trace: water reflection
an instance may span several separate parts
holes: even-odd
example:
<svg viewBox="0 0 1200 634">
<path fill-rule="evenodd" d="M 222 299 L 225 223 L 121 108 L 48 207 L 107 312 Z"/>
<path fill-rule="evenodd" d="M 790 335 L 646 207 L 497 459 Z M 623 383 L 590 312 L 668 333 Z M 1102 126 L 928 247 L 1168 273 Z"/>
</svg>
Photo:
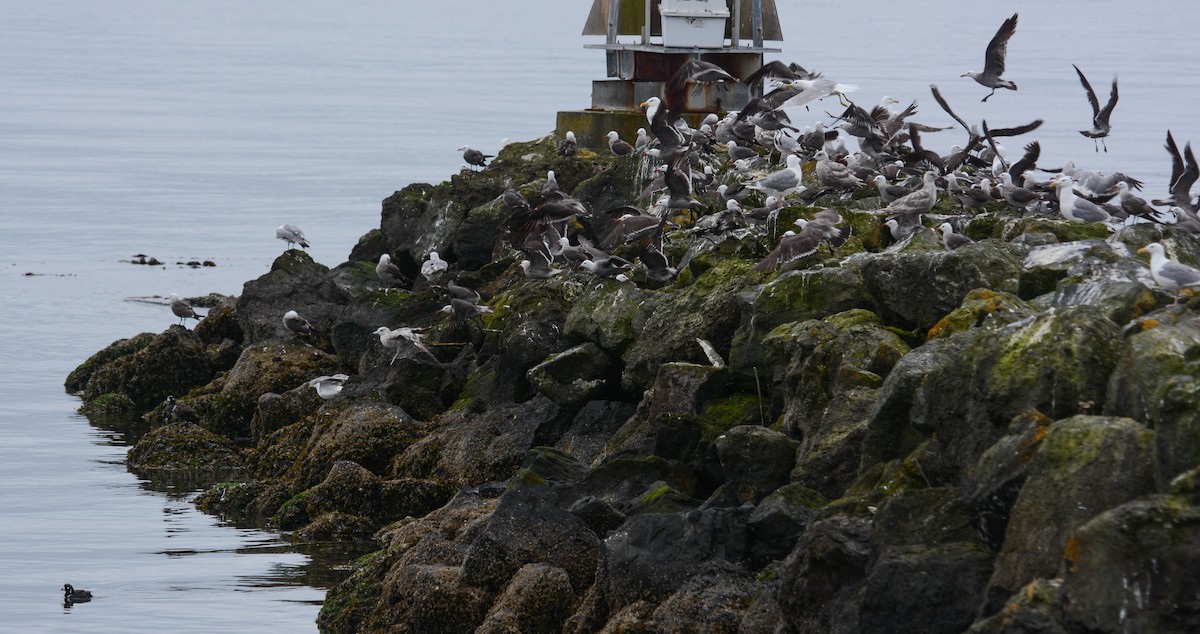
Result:
<svg viewBox="0 0 1200 634">
<path fill-rule="evenodd" d="M 325 590 L 340 582 L 350 574 L 349 562 L 378 548 L 375 542 L 346 543 L 342 542 L 300 542 L 290 540 L 290 534 L 271 533 L 264 518 L 204 515 L 213 525 L 236 533 L 237 546 L 218 545 L 211 548 L 164 548 L 154 554 L 173 559 L 232 556 L 239 557 L 270 556 L 274 558 L 262 572 L 233 575 L 238 588 L 251 590 L 302 586 Z M 173 471 L 140 470 L 127 466 L 124 460 L 97 460 L 100 464 L 121 465 L 137 478 L 137 487 L 145 493 L 164 497 L 163 514 L 168 538 L 180 537 L 194 532 L 195 515 L 202 513 L 193 505 L 197 495 L 218 483 L 246 481 L 244 473 L 236 469 L 197 469 Z M 89 413 L 86 417 L 92 427 L 101 433 L 95 437 L 96 444 L 129 449 L 156 426 L 137 417 Z M 320 605 L 322 601 L 285 599 L 293 603 Z M 195 588 L 181 586 L 170 589 L 181 591 Z"/>
</svg>

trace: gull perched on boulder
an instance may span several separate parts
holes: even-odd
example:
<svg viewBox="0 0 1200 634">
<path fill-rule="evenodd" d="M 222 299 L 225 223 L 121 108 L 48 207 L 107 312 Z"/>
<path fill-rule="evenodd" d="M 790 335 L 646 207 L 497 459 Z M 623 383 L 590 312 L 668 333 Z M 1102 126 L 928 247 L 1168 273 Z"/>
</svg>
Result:
<svg viewBox="0 0 1200 634">
<path fill-rule="evenodd" d="M 430 282 L 436 281 L 448 268 L 448 263 L 441 259 L 437 251 L 430 251 L 427 260 L 421 264 L 421 275 Z"/>
<path fill-rule="evenodd" d="M 187 318 L 201 319 L 202 315 L 196 313 L 190 303 L 186 300 L 181 298 L 176 294 L 172 293 L 168 298 L 171 309 L 174 315 L 180 318 L 180 325 L 182 325 Z"/>
<path fill-rule="evenodd" d="M 316 391 L 319 397 L 324 400 L 328 400 L 332 398 L 342 391 L 343 383 L 350 378 L 347 374 L 340 374 L 321 376 L 308 381 L 306 385 L 313 387 Z"/>
<path fill-rule="evenodd" d="M 384 253 L 380 255 L 379 260 L 375 268 L 378 277 L 386 286 L 401 285 L 405 285 L 408 281 L 398 267 L 392 262 L 389 254 Z"/>
<path fill-rule="evenodd" d="M 1178 304 L 1180 291 L 1186 288 L 1200 288 L 1200 271 L 1192 267 L 1175 262 L 1167 257 L 1163 245 L 1159 243 L 1152 243 L 1138 250 L 1139 253 L 1149 253 L 1151 257 L 1150 265 L 1151 275 L 1155 282 L 1167 290 L 1175 291 L 1175 298 L 1171 305 Z"/>
<path fill-rule="evenodd" d="M 291 224 L 283 224 L 275 230 L 275 238 L 286 241 L 289 249 L 293 248 L 293 245 L 298 244 L 305 249 L 311 246 L 307 241 L 303 232 L 298 226 Z"/>
<path fill-rule="evenodd" d="M 282 319 L 282 323 L 288 330 L 297 334 L 312 334 L 313 330 L 312 326 L 306 319 L 302 317 L 294 310 L 289 310 L 284 315 Z"/>
<path fill-rule="evenodd" d="M 424 343 L 424 335 L 420 332 L 423 328 L 402 327 L 394 330 L 382 326 L 372 333 L 379 337 L 382 345 L 388 349 L 395 350 L 395 354 L 388 365 L 392 365 L 400 353 L 403 343 L 407 342 L 427 355 L 436 363 L 437 359 Z"/>
<path fill-rule="evenodd" d="M 802 163 L 801 158 L 793 154 L 789 154 L 786 159 L 787 167 L 781 170 L 772 173 L 752 183 L 745 185 L 746 188 L 761 191 L 769 195 L 773 195 L 780 199 L 784 198 L 787 194 L 795 191 L 801 186 L 802 176 Z"/>
</svg>

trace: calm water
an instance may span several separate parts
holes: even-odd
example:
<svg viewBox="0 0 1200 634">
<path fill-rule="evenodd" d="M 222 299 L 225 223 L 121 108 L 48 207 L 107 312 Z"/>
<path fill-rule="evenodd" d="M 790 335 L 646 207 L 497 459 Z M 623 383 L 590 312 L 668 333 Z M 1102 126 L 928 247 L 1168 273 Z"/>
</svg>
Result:
<svg viewBox="0 0 1200 634">
<path fill-rule="evenodd" d="M 316 259 L 331 266 L 341 263 L 359 236 L 378 223 L 379 200 L 411 181 L 440 181 L 459 168 L 463 143 L 491 152 L 503 138 L 530 139 L 551 131 L 554 111 L 587 106 L 591 81 L 603 73 L 602 54 L 581 49 L 580 29 L 590 2 L 448 1 L 415 7 L 393 1 L 356 3 L 115 0 L 104 2 L 5 2 L 0 16 L 0 280 L 0 485 L 0 616 L 6 628 L 22 632 L 237 631 L 311 631 L 323 592 L 311 556 L 288 547 L 274 534 L 228 526 L 191 508 L 189 487 L 143 482 L 124 468 L 126 429 L 76 416 L 77 399 L 61 391 L 65 375 L 94 351 L 121 337 L 165 329 L 173 320 L 166 308 L 124 300 L 136 296 L 240 292 L 242 282 L 263 274 L 283 248 L 272 228 L 287 221 L 304 227 Z M 1199 17 L 1191 2 L 1087 3 L 1019 2 L 1004 10 L 929 2 L 892 3 L 780 1 L 786 49 L 781 56 L 861 87 L 854 99 L 869 105 L 885 95 L 922 101 L 921 122 L 949 124 L 929 95 L 928 84 L 937 82 L 962 117 L 1004 127 L 1042 116 L 1043 165 L 1074 159 L 1083 167 L 1124 171 L 1147 181 L 1149 194 L 1162 195 L 1170 165 L 1161 147 L 1166 128 L 1200 145 L 1195 103 L 1200 91 L 1200 57 L 1184 29 Z M 1022 87 L 979 104 L 987 90 L 958 75 L 981 68 L 983 46 L 1013 8 L 1023 15 L 1010 47 L 1008 75 Z M 1106 155 L 1074 131 L 1089 127 L 1090 111 L 1069 64 L 1079 63 L 1103 96 L 1112 73 L 1120 73 L 1122 93 Z M 96 601 L 64 609 L 59 590 L 65 581 L 96 592 Z M 965 135 L 954 129 L 927 137 L 927 146 L 944 151 Z M 173 264 L 151 269 L 120 262 L 139 252 Z M 172 263 L 197 258 L 213 259 L 219 267 L 194 271 Z M 795 118 L 806 125 L 821 115 L 816 108 Z"/>
</svg>

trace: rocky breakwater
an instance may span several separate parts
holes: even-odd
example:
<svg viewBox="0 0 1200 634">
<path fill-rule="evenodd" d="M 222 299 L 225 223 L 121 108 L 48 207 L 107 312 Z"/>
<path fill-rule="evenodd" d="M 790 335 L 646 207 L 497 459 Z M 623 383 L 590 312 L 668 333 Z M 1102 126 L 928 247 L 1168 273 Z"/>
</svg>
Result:
<svg viewBox="0 0 1200 634">
<path fill-rule="evenodd" d="M 1007 212 L 1001 203 L 959 215 L 943 200 L 931 214 L 957 223 L 976 242 L 948 252 L 927 228 L 891 245 L 868 186 L 847 200 L 827 195 L 816 204 L 836 206 L 852 232 L 849 241 L 773 271 L 750 270 L 771 249 L 780 227 L 819 211 L 804 204 L 784 206 L 774 224 L 703 236 L 668 228 L 663 251 L 680 274 L 666 283 L 651 283 L 635 268 L 632 283 L 573 270 L 544 280 L 525 277 L 502 193 L 510 187 L 535 200 L 549 171 L 594 213 L 571 221 L 570 233 L 601 239 L 612 223 L 601 211 L 634 200 L 652 174 L 647 158 L 599 156 L 584 150 L 562 158 L 550 139 L 510 145 L 482 172 L 463 171 L 442 185 L 411 185 L 384 201 L 381 225 L 364 236 L 345 262 L 330 270 L 294 248 L 197 325 L 120 340 L 85 362 L 66 382 L 92 408 L 143 415 L 158 426 L 130 452 L 130 468 L 180 470 L 217 466 L 239 468 L 242 478 L 213 487 L 196 501 L 206 511 L 254 518 L 303 540 L 375 540 L 379 549 L 355 562 L 350 577 L 329 592 L 318 622 L 323 631 L 462 632 L 1200 632 L 1200 303 L 1157 288 L 1136 249 L 1158 241 L 1185 264 L 1200 262 L 1200 239 L 1168 225 L 1138 224 L 1110 234 L 1104 227 Z M 491 312 L 463 320 L 442 312 L 449 281 L 477 290 Z M 421 328 L 425 347 L 384 348 L 375 333 L 380 326 Z M 348 375 L 341 391 L 324 400 L 307 381 L 339 372 Z M 441 279 L 422 279 L 418 267 L 432 249 L 451 264 Z M 412 283 L 384 283 L 374 269 L 385 252 Z M 280 324 L 288 309 L 307 317 L 315 332 L 299 336 Z"/>
</svg>

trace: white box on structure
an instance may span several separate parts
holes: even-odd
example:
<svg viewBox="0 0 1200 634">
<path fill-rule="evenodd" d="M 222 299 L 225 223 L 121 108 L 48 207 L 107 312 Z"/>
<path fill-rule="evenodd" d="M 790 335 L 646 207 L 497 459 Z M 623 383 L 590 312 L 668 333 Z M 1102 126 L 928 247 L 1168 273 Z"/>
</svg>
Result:
<svg viewBox="0 0 1200 634">
<path fill-rule="evenodd" d="M 727 0 L 662 0 L 659 6 L 660 11 L 677 12 L 700 12 L 719 13 L 722 11 L 728 11 Z"/>
<path fill-rule="evenodd" d="M 674 9 L 667 7 L 668 0 L 659 6 L 662 23 L 663 45 L 667 47 L 723 48 L 726 23 L 730 13 L 723 2 L 705 2 L 701 0 L 676 0 L 671 4 L 677 7 L 683 5 L 696 5 L 698 9 Z M 707 5 L 714 5 L 711 9 Z"/>
</svg>

